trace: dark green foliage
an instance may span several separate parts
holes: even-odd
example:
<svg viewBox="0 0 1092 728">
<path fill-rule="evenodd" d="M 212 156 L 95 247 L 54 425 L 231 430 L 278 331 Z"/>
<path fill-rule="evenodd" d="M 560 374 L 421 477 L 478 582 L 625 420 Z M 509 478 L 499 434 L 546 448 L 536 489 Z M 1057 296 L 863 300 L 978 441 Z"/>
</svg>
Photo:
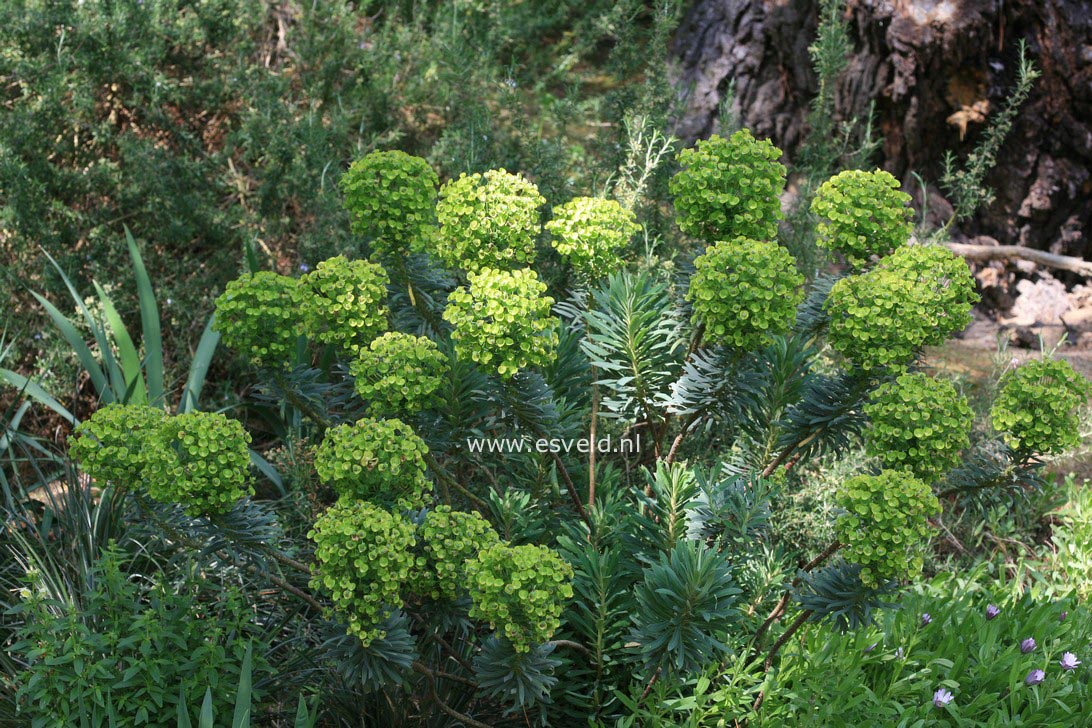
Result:
<svg viewBox="0 0 1092 728">
<path fill-rule="evenodd" d="M 528 652 L 522 652 L 516 649 L 507 641 L 491 637 L 483 643 L 481 651 L 475 656 L 474 665 L 480 690 L 487 696 L 498 700 L 510 707 L 506 713 L 521 713 L 541 702 L 551 702 L 550 693 L 557 681 L 554 671 L 563 663 L 554 654 L 554 645 L 541 645 Z"/>
<path fill-rule="evenodd" d="M 884 601 L 893 595 L 897 584 L 892 580 L 876 586 L 866 586 L 861 579 L 862 566 L 839 559 L 834 563 L 810 573 L 801 573 L 801 584 L 795 595 L 802 608 L 811 612 L 813 621 L 829 620 L 839 631 L 857 630 L 874 622 L 874 612 L 894 606 L 892 602 Z"/>
</svg>

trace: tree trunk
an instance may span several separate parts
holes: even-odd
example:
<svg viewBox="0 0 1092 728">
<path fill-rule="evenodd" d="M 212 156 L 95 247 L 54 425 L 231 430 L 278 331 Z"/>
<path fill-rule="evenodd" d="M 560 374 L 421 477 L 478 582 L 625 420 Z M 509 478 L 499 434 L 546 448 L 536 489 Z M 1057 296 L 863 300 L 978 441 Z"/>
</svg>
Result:
<svg viewBox="0 0 1092 728">
<path fill-rule="evenodd" d="M 885 141 L 875 163 L 897 175 L 920 203 L 920 191 L 909 175 L 915 171 L 931 182 L 939 179 L 945 152 L 951 151 L 962 161 L 978 139 L 988 115 L 1000 109 L 1015 79 L 1018 40 L 1023 39 L 1042 74 L 985 182 L 997 192 L 995 202 L 961 227 L 963 235 L 988 235 L 1006 244 L 1017 244 L 1062 254 L 1092 258 L 1092 5 L 1092 0 L 848 0 L 845 12 L 855 49 L 836 90 L 837 113 L 840 119 L 864 118 L 875 101 L 875 122 Z M 719 103 L 732 81 L 735 85 L 734 109 L 758 137 L 770 137 L 791 159 L 806 134 L 806 114 L 817 87 L 807 50 L 816 35 L 818 2 L 801 0 L 697 0 L 675 36 L 677 82 L 682 100 L 675 132 L 687 141 L 706 136 L 716 129 Z M 930 184 L 928 208 L 941 215 L 951 207 Z"/>
</svg>

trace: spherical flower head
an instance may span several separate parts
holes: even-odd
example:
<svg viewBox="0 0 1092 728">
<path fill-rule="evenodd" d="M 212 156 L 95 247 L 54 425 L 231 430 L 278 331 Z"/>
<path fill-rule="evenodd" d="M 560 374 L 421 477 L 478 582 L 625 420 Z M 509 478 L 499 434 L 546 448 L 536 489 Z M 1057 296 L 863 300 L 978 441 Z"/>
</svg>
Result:
<svg viewBox="0 0 1092 728">
<path fill-rule="evenodd" d="M 441 505 L 428 513 L 419 531 L 423 544 L 422 555 L 416 563 L 414 586 L 416 592 L 437 599 L 454 599 L 466 591 L 466 576 L 465 565 L 468 559 L 473 559 L 484 549 L 500 543 L 500 537 L 489 523 L 478 513 L 455 511 L 448 506 Z"/>
<path fill-rule="evenodd" d="M 909 206 L 910 196 L 900 190 L 898 179 L 884 171 L 845 170 L 824 182 L 817 191 L 811 205 L 811 212 L 819 217 L 817 245 L 841 253 L 852 266 L 860 267 L 866 264 L 875 256 L 885 256 L 909 241 L 912 230 L 912 211 Z"/>
<path fill-rule="evenodd" d="M 999 392 L 993 403 L 990 414 L 993 427 L 1004 434 L 1005 442 L 1021 456 L 1062 452 L 1079 444 L 1079 408 L 1086 401 L 1090 391 L 1089 383 L 1064 360 L 1041 359 L 1029 362 L 1005 374 L 1001 379 Z"/>
<path fill-rule="evenodd" d="M 438 180 L 436 173 L 424 159 L 396 151 L 375 151 L 354 162 L 339 182 L 345 198 L 345 206 L 350 215 L 352 228 L 355 233 L 369 237 L 373 253 L 382 259 L 391 259 L 422 248 L 435 225 L 435 210 Z"/>
<path fill-rule="evenodd" d="M 231 509 L 238 500 L 254 493 L 249 483 L 250 445 L 251 438 L 240 422 L 214 412 L 191 412 L 165 418 L 156 430 L 146 450 L 144 479 L 149 495 L 160 502 L 181 504 L 190 515 L 221 514 Z"/>
<path fill-rule="evenodd" d="M 550 313 L 554 300 L 545 295 L 546 287 L 531 269 L 520 269 L 509 272 L 486 268 L 468 275 L 469 287 L 460 287 L 450 294 L 443 318 L 454 326 L 452 337 L 457 355 L 486 367 L 495 369 L 502 378 L 510 378 L 523 369 L 534 366 L 543 366 L 553 361 L 557 354 L 559 320 Z"/>
<path fill-rule="evenodd" d="M 430 406 L 436 399 L 435 394 L 443 382 L 443 375 L 448 363 L 447 358 L 432 340 L 424 336 L 416 336 L 399 332 L 389 332 L 377 338 L 350 363 L 350 372 L 354 378 L 356 391 L 368 403 L 370 414 L 379 415 L 417 412 Z"/>
<path fill-rule="evenodd" d="M 482 550 L 466 563 L 467 584 L 473 604 L 469 616 L 487 622 L 510 642 L 517 652 L 526 653 L 534 646 L 548 641 L 559 626 L 564 604 L 573 594 L 571 583 L 573 571 L 571 566 L 548 548 L 531 544 L 515 546 L 499 543 Z"/>
<path fill-rule="evenodd" d="M 773 240 L 777 234 L 778 221 L 782 219 L 780 197 L 786 183 L 786 169 L 778 160 L 783 153 L 768 140 L 757 141 L 748 129 L 735 132 L 727 140 L 716 135 L 680 152 L 677 158 L 683 168 L 670 180 L 669 189 L 674 198 L 678 227 L 686 233 L 706 241 L 733 239 L 739 237 L 761 240 Z"/>
<path fill-rule="evenodd" d="M 1065 652 L 1059 662 L 1059 665 L 1065 670 L 1070 671 L 1075 670 L 1078 666 L 1082 664 L 1080 660 L 1078 660 L 1075 654 L 1071 652 Z"/>
<path fill-rule="evenodd" d="M 215 302 L 216 311 L 212 328 L 220 333 L 225 345 L 246 357 L 257 366 L 282 368 L 293 358 L 299 334 L 299 320 L 302 295 L 298 279 L 268 271 L 242 275 L 229 283 Z"/>
<path fill-rule="evenodd" d="M 1026 654 L 1034 651 L 1037 645 L 1036 641 L 1032 638 L 1029 637 L 1021 641 L 1020 646 L 1021 653 Z"/>
<path fill-rule="evenodd" d="M 301 278 L 301 310 L 303 323 L 312 339 L 322 343 L 334 345 L 344 354 L 355 355 L 388 327 L 386 303 L 388 276 L 381 266 L 362 260 L 349 261 L 342 255 L 320 262 L 314 270 Z"/>
<path fill-rule="evenodd" d="M 690 281 L 687 298 L 692 302 L 694 321 L 705 325 L 705 338 L 747 351 L 762 348 L 770 342 L 773 336 L 787 332 L 795 321 L 796 307 L 803 298 L 803 277 L 797 270 L 791 254 L 777 243 L 740 238 L 716 243 L 694 261 L 695 272 Z"/>
<path fill-rule="evenodd" d="M 373 501 L 394 507 L 420 507 L 430 486 L 425 473 L 424 455 L 428 452 L 427 446 L 408 425 L 396 419 L 381 419 L 363 418 L 352 424 L 342 424 L 328 430 L 315 455 L 315 468 L 317 475 L 343 498 Z"/>
<path fill-rule="evenodd" d="M 487 268 L 506 269 L 525 266 L 533 262 L 535 254 L 535 240 L 540 230 L 540 208 L 546 201 L 534 184 L 522 177 L 500 169 L 461 176 L 444 184 L 440 191 L 436 211 L 440 226 L 439 233 L 432 242 L 434 254 L 449 267 L 474 272 Z"/>
<path fill-rule="evenodd" d="M 932 621 L 932 616 L 928 613 L 923 613 L 921 616 L 921 626 L 923 627 L 929 625 Z"/>
<path fill-rule="evenodd" d="M 1045 672 L 1040 669 L 1032 669 L 1027 675 L 1025 679 L 1025 684 L 1028 686 L 1034 686 L 1042 683 L 1045 678 Z"/>
<path fill-rule="evenodd" d="M 934 482 L 944 473 L 959 463 L 961 451 L 969 446 L 969 433 L 974 423 L 974 415 L 967 401 L 950 382 L 934 379 L 923 373 L 906 373 L 880 386 L 865 406 L 864 411 L 872 425 L 866 432 L 866 448 L 869 455 L 878 458 L 887 468 L 907 468 L 926 483 Z"/>
<path fill-rule="evenodd" d="M 552 218 L 545 226 L 551 237 L 554 248 L 575 270 L 589 280 L 596 280 L 617 270 L 622 262 L 621 250 L 642 227 L 636 223 L 634 213 L 614 200 L 594 197 L 579 197 L 553 209 Z"/>
<path fill-rule="evenodd" d="M 911 283 L 927 323 L 926 335 L 923 342 L 927 345 L 941 345 L 950 337 L 966 328 L 972 320 L 971 311 L 979 299 L 973 275 L 965 259 L 943 246 L 932 244 L 905 245 L 879 261 L 877 268 L 889 271 Z"/>
<path fill-rule="evenodd" d="M 860 577 L 865 586 L 873 588 L 891 579 L 910 578 L 920 573 L 923 563 L 923 551 L 930 529 L 927 518 L 940 513 L 940 504 L 930 488 L 907 471 L 886 470 L 876 475 L 862 475 L 847 479 L 837 495 L 837 503 L 845 511 L 836 521 L 835 528 L 838 539 L 843 545 L 843 553 L 847 561 L 861 566 Z"/>
<path fill-rule="evenodd" d="M 1001 612 L 1000 608 L 992 604 L 986 606 L 985 615 L 987 620 L 992 620 L 998 616 Z"/>
<path fill-rule="evenodd" d="M 312 589 L 328 594 L 338 615 L 347 622 L 347 631 L 359 638 L 365 647 L 386 634 L 377 627 L 393 607 L 398 607 L 401 587 L 409 579 L 414 559 L 412 553 L 415 537 L 414 526 L 404 519 L 368 502 L 343 499 L 327 510 L 315 523 L 307 537 L 315 542 L 315 569 L 310 585 Z"/>
<path fill-rule="evenodd" d="M 100 408 L 88 419 L 77 425 L 68 441 L 71 457 L 89 477 L 101 486 L 109 485 L 119 489 L 141 484 L 147 456 L 147 450 L 156 430 L 167 416 L 162 410 L 143 405 L 125 405 L 114 403 Z"/>
<path fill-rule="evenodd" d="M 934 693 L 933 700 L 935 707 L 940 708 L 946 707 L 954 699 L 954 695 L 951 692 L 944 688 L 940 688 Z"/>
</svg>

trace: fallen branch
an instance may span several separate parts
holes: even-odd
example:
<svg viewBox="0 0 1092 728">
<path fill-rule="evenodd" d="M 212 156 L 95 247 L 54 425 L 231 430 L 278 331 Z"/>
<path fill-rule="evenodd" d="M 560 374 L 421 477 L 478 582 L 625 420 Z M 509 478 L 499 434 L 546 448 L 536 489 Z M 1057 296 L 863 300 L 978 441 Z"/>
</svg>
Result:
<svg viewBox="0 0 1092 728">
<path fill-rule="evenodd" d="M 1092 262 L 1077 257 L 1060 255 L 1017 245 L 1004 245 L 992 246 L 957 243 L 943 243 L 949 249 L 968 260 L 978 261 L 1005 260 L 1014 258 L 1027 260 L 1043 266 L 1072 272 L 1085 276 L 1092 276 Z"/>
</svg>

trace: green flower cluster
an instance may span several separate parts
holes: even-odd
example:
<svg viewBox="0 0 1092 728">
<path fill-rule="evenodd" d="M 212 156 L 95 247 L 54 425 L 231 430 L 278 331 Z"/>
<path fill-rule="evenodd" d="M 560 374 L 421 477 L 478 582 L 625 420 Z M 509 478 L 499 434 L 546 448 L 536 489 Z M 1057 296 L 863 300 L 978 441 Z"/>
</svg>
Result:
<svg viewBox="0 0 1092 728">
<path fill-rule="evenodd" d="M 443 382 L 443 373 L 447 365 L 447 358 L 430 338 L 397 332 L 389 332 L 373 340 L 369 348 L 361 350 L 357 359 L 350 363 L 350 372 L 355 379 L 355 390 L 368 402 L 371 413 L 377 415 L 419 411 L 428 407 L 434 399 L 434 395 Z"/>
<path fill-rule="evenodd" d="M 550 314 L 554 299 L 543 295 L 547 288 L 531 269 L 519 269 L 509 272 L 486 268 L 468 275 L 469 287 L 460 287 L 450 294 L 443 318 L 454 326 L 452 337 L 459 357 L 495 368 L 502 377 L 509 378 L 525 367 L 546 365 L 556 357 L 558 319 Z"/>
<path fill-rule="evenodd" d="M 911 197 L 900 190 L 899 182 L 888 172 L 877 170 L 870 172 L 859 170 L 846 170 L 829 179 L 820 186 L 811 204 L 811 212 L 820 218 L 817 228 L 819 245 L 842 254 L 852 266 L 859 267 L 867 263 L 872 256 L 884 256 L 908 242 L 912 231 L 912 212 L 908 205 Z"/>
<path fill-rule="evenodd" d="M 374 151 L 353 163 L 340 181 L 353 231 L 371 238 L 371 248 L 381 259 L 407 255 L 408 251 L 421 249 L 434 225 L 438 178 L 435 172 L 424 159 L 398 151 Z"/>
<path fill-rule="evenodd" d="M 100 484 L 123 488 L 141 484 L 146 463 L 148 442 L 151 436 L 167 417 L 163 410 L 141 405 L 110 404 L 101 408 L 77 426 L 68 440 L 71 456 L 88 476 Z"/>
<path fill-rule="evenodd" d="M 464 173 L 457 179 L 449 181 L 441 188 L 436 213 L 441 227 L 435 242 L 435 253 L 448 267 L 476 271 L 486 268 L 506 269 L 526 265 L 533 261 L 535 253 L 535 239 L 540 229 L 540 207 L 546 202 L 535 185 L 522 177 L 501 169 L 468 175 Z"/>
<path fill-rule="evenodd" d="M 411 551 L 416 539 L 414 526 L 404 519 L 370 503 L 343 499 L 327 510 L 315 523 L 308 535 L 316 544 L 315 552 L 316 572 L 311 581 L 311 588 L 329 594 L 336 609 L 348 619 L 347 630 L 358 637 L 365 647 L 386 634 L 377 628 L 393 605 L 398 604 L 402 584 L 410 578 L 414 560 Z"/>
<path fill-rule="evenodd" d="M 864 408 L 872 424 L 866 436 L 868 454 L 879 458 L 885 467 L 907 469 L 928 484 L 959 463 L 960 452 L 969 445 L 969 431 L 973 425 L 974 415 L 965 397 L 959 394 L 951 383 L 935 379 L 921 373 L 906 373 L 879 387 Z"/>
<path fill-rule="evenodd" d="M 836 537 L 843 545 L 843 553 L 847 561 L 862 566 L 860 577 L 865 586 L 876 587 L 887 580 L 912 578 L 921 572 L 923 561 L 922 553 L 929 531 L 928 518 L 940 513 L 939 501 L 927 485 L 906 470 L 886 470 L 877 475 L 862 475 L 848 479 L 838 493 L 838 505 L 846 511 L 835 522 Z"/>
<path fill-rule="evenodd" d="M 454 599 L 466 589 L 466 561 L 476 557 L 479 552 L 500 542 L 500 538 L 489 522 L 476 512 L 453 511 L 449 506 L 442 505 L 429 512 L 420 530 L 424 554 L 418 561 L 416 589 L 419 593 L 431 595 L 434 599 Z"/>
<path fill-rule="evenodd" d="M 642 228 L 636 223 L 634 213 L 613 200 L 595 197 L 579 197 L 552 209 L 553 218 L 545 225 L 552 236 L 554 249 L 581 274 L 592 280 L 598 279 L 617 270 L 622 263 L 620 253 L 632 236 Z"/>
<path fill-rule="evenodd" d="M 730 239 L 739 237 L 770 241 L 776 237 L 778 222 L 782 217 L 780 197 L 786 183 L 786 168 L 777 161 L 783 153 L 768 140 L 757 141 L 748 129 L 735 132 L 727 139 L 715 135 L 679 153 L 678 160 L 684 167 L 670 180 L 669 189 L 673 196 L 680 229 L 689 234 L 707 241 Z"/>
<path fill-rule="evenodd" d="M 243 275 L 228 283 L 224 292 L 215 301 L 214 329 L 220 333 L 226 346 L 242 354 L 258 366 L 281 367 L 292 359 L 299 334 L 298 327 L 301 293 L 298 279 L 268 271 Z"/>
<path fill-rule="evenodd" d="M 1079 407 L 1086 402 L 1090 392 L 1090 383 L 1063 360 L 1041 359 L 1024 364 L 1002 376 L 1000 391 L 991 408 L 991 419 L 994 429 L 1005 433 L 1005 441 L 1021 455 L 1032 454 L 1060 453 L 1079 444 Z"/>
<path fill-rule="evenodd" d="M 705 336 L 711 341 L 720 342 L 748 351 L 760 348 L 769 343 L 772 335 L 783 333 L 790 328 L 795 320 L 797 306 L 803 298 L 803 276 L 797 271 L 792 254 L 776 243 L 740 238 L 716 243 L 694 261 L 695 272 L 691 279 L 687 297 L 692 302 L 694 321 L 705 325 Z"/>
<path fill-rule="evenodd" d="M 501 632 L 519 653 L 529 652 L 532 646 L 544 643 L 550 639 L 558 627 L 565 600 L 572 597 L 573 568 L 547 547 L 532 545 L 510 546 L 501 542 L 479 551 L 477 557 L 466 562 L 467 583 L 473 604 L 469 616 L 488 621 L 493 629 Z"/>
<path fill-rule="evenodd" d="M 342 498 L 379 501 L 385 504 L 403 507 L 419 507 L 423 502 L 428 485 L 423 457 L 428 451 L 427 446 L 408 425 L 396 419 L 376 419 L 364 418 L 353 424 L 344 424 L 328 429 L 315 455 L 315 469 L 322 481 L 330 485 Z"/>
<path fill-rule="evenodd" d="M 965 260 L 943 246 L 924 244 L 901 247 L 878 263 L 878 268 L 891 271 L 900 277 L 913 283 L 928 318 L 928 334 L 923 342 L 928 345 L 940 345 L 954 334 L 963 330 L 971 322 L 973 305 L 979 300 L 973 275 Z"/>
<path fill-rule="evenodd" d="M 381 266 L 362 260 L 349 261 L 342 255 L 320 262 L 314 270 L 300 279 L 304 293 L 301 307 L 305 326 L 314 340 L 335 345 L 347 354 L 355 354 L 387 328 L 387 310 L 386 305 L 388 276 Z"/>
<path fill-rule="evenodd" d="M 179 503 L 191 515 L 224 513 L 240 499 L 254 492 L 248 483 L 250 435 L 239 421 L 230 419 L 220 413 L 204 412 L 190 412 L 163 419 L 149 437 L 143 453 L 144 465 L 143 476 L 149 495 L 163 503 Z"/>
</svg>

